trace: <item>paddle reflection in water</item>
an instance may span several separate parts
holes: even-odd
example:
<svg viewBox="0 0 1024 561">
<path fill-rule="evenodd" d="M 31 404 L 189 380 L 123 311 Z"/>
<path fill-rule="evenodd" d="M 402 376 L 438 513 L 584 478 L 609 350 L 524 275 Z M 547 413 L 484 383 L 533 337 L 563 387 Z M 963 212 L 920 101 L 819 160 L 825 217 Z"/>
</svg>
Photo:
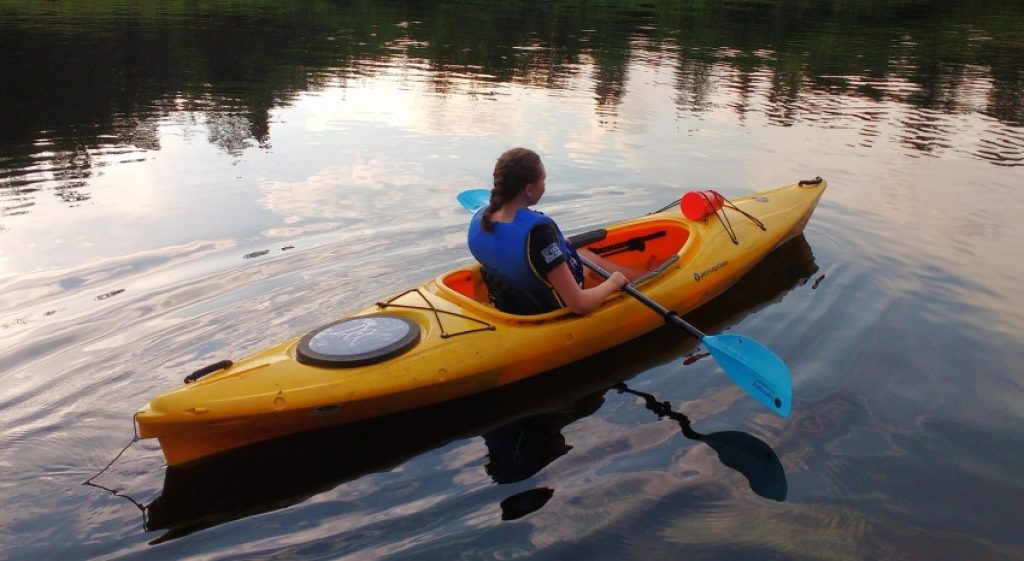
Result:
<svg viewBox="0 0 1024 561">
<path fill-rule="evenodd" d="M 215 456 L 193 466 L 166 469 L 162 494 L 145 507 L 145 529 L 167 531 L 151 543 L 163 542 L 230 521 L 287 507 L 371 473 L 388 471 L 420 455 L 460 439 L 482 437 L 488 449 L 484 470 L 497 484 L 525 481 L 573 449 L 561 433 L 566 426 L 601 409 L 606 392 L 635 376 L 692 352 L 697 342 L 668 326 L 621 346 L 550 373 L 489 392 L 375 420 L 290 436 Z M 713 302 L 686 317 L 705 329 L 723 329 L 810 278 L 817 270 L 811 249 L 802 235 L 772 253 L 746 277 Z M 629 390 L 656 405 L 651 410 L 679 421 L 685 436 L 706 443 L 717 451 L 723 464 L 745 475 L 755 493 L 780 501 L 787 495 L 784 474 L 773 452 L 753 436 L 732 431 L 702 435 L 693 431 L 685 417 L 662 406 L 655 397 Z M 501 500 L 502 519 L 514 520 L 542 508 L 557 491 L 546 486 L 515 493 Z"/>
<path fill-rule="evenodd" d="M 489 463 L 484 467 L 495 483 L 504 484 L 519 482 L 530 478 L 556 459 L 572 450 L 561 431 L 568 425 L 597 411 L 604 402 L 603 391 L 590 395 L 576 402 L 571 409 L 556 413 L 537 415 L 517 420 L 482 435 L 488 448 Z M 740 431 L 723 431 L 704 435 L 693 430 L 689 417 L 673 410 L 670 403 L 658 400 L 654 395 L 631 389 L 621 382 L 612 387 L 621 393 L 629 393 L 643 398 L 646 407 L 658 415 L 659 419 L 667 417 L 678 422 L 684 436 L 708 445 L 716 451 L 722 464 L 741 473 L 748 481 L 751 489 L 760 496 L 781 502 L 785 500 L 788 489 L 784 469 L 777 455 L 769 445 L 751 434 Z M 520 518 L 543 507 L 555 492 L 544 486 L 519 493 L 502 500 L 502 520 L 512 520 Z"/>
<path fill-rule="evenodd" d="M 752 490 L 760 496 L 781 502 L 785 500 L 788 488 L 783 467 L 777 455 L 771 447 L 753 435 L 740 431 L 725 431 L 708 434 L 701 434 L 693 430 L 689 418 L 673 410 L 670 403 L 658 401 L 654 395 L 630 389 L 623 382 L 614 386 L 619 392 L 634 394 L 644 399 L 646 407 L 657 414 L 659 418 L 667 417 L 678 422 L 684 436 L 690 439 L 706 443 L 718 453 L 719 460 L 726 466 L 740 472 L 748 481 Z"/>
</svg>

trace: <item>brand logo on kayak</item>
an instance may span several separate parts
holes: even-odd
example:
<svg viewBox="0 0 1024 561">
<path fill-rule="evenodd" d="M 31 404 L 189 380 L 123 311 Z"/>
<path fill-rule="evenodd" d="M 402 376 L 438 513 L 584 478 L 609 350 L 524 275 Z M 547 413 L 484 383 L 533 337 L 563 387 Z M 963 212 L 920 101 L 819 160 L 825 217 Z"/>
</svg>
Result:
<svg viewBox="0 0 1024 561">
<path fill-rule="evenodd" d="M 722 261 L 717 263 L 711 267 L 705 270 L 700 272 L 694 273 L 694 279 L 697 283 L 707 276 L 719 270 L 728 265 L 728 261 Z"/>
</svg>

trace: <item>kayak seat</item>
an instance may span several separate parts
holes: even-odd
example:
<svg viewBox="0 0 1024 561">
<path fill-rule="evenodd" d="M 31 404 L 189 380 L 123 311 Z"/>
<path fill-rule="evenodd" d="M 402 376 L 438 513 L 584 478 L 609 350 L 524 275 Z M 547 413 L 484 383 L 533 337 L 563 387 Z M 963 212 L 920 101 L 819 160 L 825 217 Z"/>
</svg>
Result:
<svg viewBox="0 0 1024 561">
<path fill-rule="evenodd" d="M 476 302 L 488 305 L 506 313 L 518 315 L 535 315 L 559 309 L 557 305 L 545 306 L 533 296 L 520 288 L 509 280 L 496 272 L 478 265 L 477 267 L 458 270 L 445 276 L 442 281 L 446 287 Z"/>
<path fill-rule="evenodd" d="M 546 305 L 529 292 L 523 289 L 503 275 L 483 265 L 480 269 L 483 280 L 486 286 L 490 302 L 495 308 L 506 313 L 521 315 L 535 315 L 559 309 L 560 305 L 556 301 Z"/>
</svg>

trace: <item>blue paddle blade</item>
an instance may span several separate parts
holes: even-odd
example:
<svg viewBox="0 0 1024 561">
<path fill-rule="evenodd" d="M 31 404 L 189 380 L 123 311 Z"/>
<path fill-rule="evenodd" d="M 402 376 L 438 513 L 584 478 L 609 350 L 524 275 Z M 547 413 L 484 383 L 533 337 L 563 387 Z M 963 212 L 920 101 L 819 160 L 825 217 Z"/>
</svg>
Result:
<svg viewBox="0 0 1024 561">
<path fill-rule="evenodd" d="M 742 388 L 769 408 L 783 417 L 790 416 L 792 401 L 792 385 L 789 369 L 781 359 L 770 350 L 759 343 L 745 336 L 725 334 L 727 335 L 706 336 L 701 340 L 722 369 Z"/>
<path fill-rule="evenodd" d="M 469 189 L 458 194 L 457 199 L 461 206 L 470 212 L 474 213 L 488 205 L 490 201 L 490 190 L 482 189 Z"/>
</svg>

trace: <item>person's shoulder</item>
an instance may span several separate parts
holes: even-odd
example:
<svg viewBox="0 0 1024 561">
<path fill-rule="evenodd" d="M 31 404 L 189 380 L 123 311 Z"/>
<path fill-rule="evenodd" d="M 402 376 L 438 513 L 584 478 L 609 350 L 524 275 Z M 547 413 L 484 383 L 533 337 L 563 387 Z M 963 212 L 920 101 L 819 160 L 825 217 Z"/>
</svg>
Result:
<svg viewBox="0 0 1024 561">
<path fill-rule="evenodd" d="M 516 216 L 528 216 L 532 217 L 537 216 L 547 216 L 543 212 L 530 208 L 521 208 L 516 211 Z"/>
<path fill-rule="evenodd" d="M 558 230 L 557 226 L 552 222 L 542 222 L 536 224 L 531 227 L 531 232 L 536 233 L 548 234 L 555 235 Z"/>
<path fill-rule="evenodd" d="M 480 210 L 473 215 L 470 220 L 467 226 L 468 230 L 471 234 L 478 231 L 483 231 L 482 223 L 483 211 L 484 210 Z"/>
<path fill-rule="evenodd" d="M 537 223 L 549 223 L 554 224 L 554 220 L 542 212 L 540 211 L 528 208 L 517 210 L 517 218 L 522 217 L 527 220 Z"/>
<path fill-rule="evenodd" d="M 539 224 L 553 222 L 552 219 L 541 213 L 532 209 L 526 208 L 521 208 L 516 211 L 513 222 L 521 227 L 525 227 L 528 229 L 532 229 Z"/>
</svg>

